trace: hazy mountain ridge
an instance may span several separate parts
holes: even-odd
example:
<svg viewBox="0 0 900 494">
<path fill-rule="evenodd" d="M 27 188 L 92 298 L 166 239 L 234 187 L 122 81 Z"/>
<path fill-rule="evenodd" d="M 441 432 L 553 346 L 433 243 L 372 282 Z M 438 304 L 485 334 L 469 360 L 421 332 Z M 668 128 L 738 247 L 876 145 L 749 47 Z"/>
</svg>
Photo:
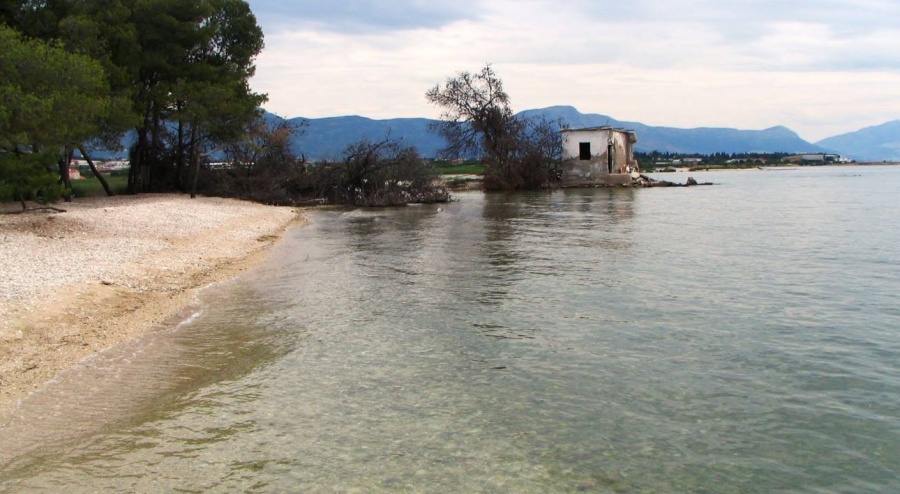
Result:
<svg viewBox="0 0 900 494">
<path fill-rule="evenodd" d="M 730 128 L 703 127 L 690 129 L 650 126 L 638 122 L 620 121 L 606 115 L 594 114 L 583 114 L 571 106 L 557 106 L 542 109 L 522 111 L 519 115 L 528 116 L 541 116 L 553 120 L 559 120 L 565 125 L 575 128 L 607 125 L 635 130 L 638 139 L 634 150 L 644 152 L 655 151 L 688 154 L 696 153 L 705 154 L 720 152 L 734 153 L 751 152 L 824 152 L 825 150 L 800 138 L 796 133 L 782 126 L 761 130 L 742 130 Z"/>
<path fill-rule="evenodd" d="M 363 139 L 367 139 L 374 142 L 381 141 L 389 138 L 399 140 L 408 146 L 415 146 L 424 156 L 437 156 L 438 150 L 446 145 L 443 138 L 429 130 L 429 125 L 435 121 L 423 118 L 404 118 L 377 120 L 359 116 L 345 116 L 314 119 L 295 118 L 288 121 L 298 123 L 307 122 L 303 135 L 295 138 L 293 144 L 297 150 L 312 160 L 333 160 L 340 159 L 343 152 L 348 146 Z"/>
<path fill-rule="evenodd" d="M 827 138 L 818 142 L 819 146 L 836 150 L 842 154 L 852 157 L 860 161 L 900 161 L 900 120 L 894 120 L 880 125 L 867 127 L 856 131 Z"/>
<path fill-rule="evenodd" d="M 585 114 L 570 106 L 553 106 L 547 108 L 522 111 L 519 115 L 527 117 L 542 117 L 575 128 L 602 126 L 607 125 L 635 130 L 637 136 L 636 151 L 642 152 L 657 151 L 681 154 L 695 154 L 762 152 L 810 153 L 832 152 L 861 161 L 900 161 L 900 119 L 812 143 L 802 139 L 793 131 L 783 126 L 777 126 L 761 130 L 744 130 L 731 128 L 705 127 L 689 129 L 648 125 L 638 122 L 622 121 L 603 114 Z M 401 118 L 378 120 L 360 116 L 344 116 L 308 119 L 301 117 L 287 119 L 266 111 L 264 118 L 272 125 L 285 121 L 305 124 L 303 134 L 293 137 L 292 144 L 295 151 L 314 161 L 325 160 L 339 160 L 348 146 L 363 139 L 379 141 L 389 138 L 399 140 L 407 145 L 416 147 L 423 156 L 436 157 L 445 145 L 444 139 L 430 130 L 431 125 L 440 121 L 423 118 Z M 95 149 L 94 156 L 101 159 L 126 157 L 128 151 L 114 152 Z M 121 140 L 126 149 L 135 140 L 132 132 Z"/>
<path fill-rule="evenodd" d="M 701 128 L 687 129 L 651 126 L 636 122 L 622 121 L 602 114 L 585 114 L 570 106 L 554 106 L 546 108 L 523 111 L 518 114 L 526 117 L 542 117 L 575 128 L 609 125 L 635 130 L 638 140 L 635 150 L 646 152 L 655 150 L 684 154 L 709 154 L 719 152 L 735 153 L 748 152 L 824 152 L 828 150 L 804 140 L 791 130 L 781 126 L 760 130 L 744 130 L 728 128 Z M 312 160 L 339 159 L 346 146 L 361 139 L 380 140 L 388 137 L 400 139 L 409 145 L 416 146 L 423 156 L 436 156 L 445 145 L 443 139 L 429 130 L 430 124 L 438 121 L 421 118 L 405 118 L 378 120 L 357 116 L 344 116 L 313 119 L 293 118 L 293 122 L 306 121 L 305 134 L 294 139 L 295 148 Z"/>
</svg>

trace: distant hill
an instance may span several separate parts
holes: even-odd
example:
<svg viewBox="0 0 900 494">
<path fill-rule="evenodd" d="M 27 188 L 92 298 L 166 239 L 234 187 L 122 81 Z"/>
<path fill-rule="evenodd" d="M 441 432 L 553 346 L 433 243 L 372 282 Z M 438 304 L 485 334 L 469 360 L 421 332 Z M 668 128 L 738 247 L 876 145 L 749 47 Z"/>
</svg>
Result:
<svg viewBox="0 0 900 494">
<path fill-rule="evenodd" d="M 780 126 L 762 130 L 742 130 L 730 128 L 701 128 L 687 129 L 649 126 L 638 122 L 620 121 L 608 116 L 599 114 L 584 114 L 570 106 L 555 106 L 546 108 L 522 111 L 519 115 L 530 117 L 541 116 L 574 128 L 609 125 L 635 130 L 638 141 L 634 148 L 640 152 L 658 151 L 685 154 L 737 153 L 752 152 L 839 152 L 859 159 L 862 154 L 855 151 L 874 147 L 867 140 L 857 147 L 839 145 L 831 141 L 845 136 L 840 136 L 813 144 L 802 139 L 793 131 Z M 315 119 L 293 118 L 287 121 L 294 123 L 307 122 L 303 134 L 294 138 L 291 146 L 311 160 L 340 159 L 347 146 L 363 139 L 378 141 L 388 138 L 398 139 L 407 145 L 416 147 L 423 156 L 435 157 L 445 145 L 443 138 L 429 130 L 430 125 L 438 121 L 422 118 L 404 118 L 377 120 L 359 116 L 341 116 Z M 872 156 L 887 156 L 892 149 L 894 158 L 900 154 L 900 121 L 884 124 L 896 130 L 873 131 L 870 140 L 879 142 L 883 153 Z M 112 153 L 95 149 L 94 156 L 100 158 L 125 157 L 127 152 Z M 272 124 L 284 121 L 282 117 L 266 112 L 265 119 Z M 126 147 L 134 141 L 133 133 L 122 139 Z"/>
<path fill-rule="evenodd" d="M 686 129 L 667 127 L 655 127 L 636 122 L 620 121 L 605 115 L 595 114 L 583 114 L 570 106 L 557 106 L 542 109 L 522 111 L 521 115 L 529 116 L 542 115 L 551 120 L 560 120 L 565 124 L 574 128 L 600 126 L 607 125 L 631 129 L 636 132 L 638 140 L 634 150 L 642 152 L 656 151 L 689 154 L 693 153 L 708 154 L 719 152 L 733 153 L 756 152 L 821 152 L 825 150 L 800 138 L 795 132 L 780 126 L 762 130 L 741 130 L 729 128 L 700 128 Z"/>
<path fill-rule="evenodd" d="M 786 127 L 775 127 L 763 130 L 742 130 L 726 128 L 707 128 L 685 129 L 650 126 L 635 122 L 620 121 L 608 116 L 597 114 L 584 114 L 570 106 L 555 106 L 547 108 L 523 111 L 519 115 L 529 117 L 540 116 L 576 128 L 608 125 L 636 130 L 638 140 L 635 150 L 647 152 L 653 150 L 687 154 L 694 153 L 708 154 L 718 152 L 736 153 L 749 152 L 821 152 L 826 150 L 804 140 Z M 429 124 L 437 121 L 420 118 L 376 120 L 358 116 L 345 116 L 314 119 L 294 119 L 307 121 L 306 134 L 295 140 L 295 145 L 309 158 L 314 160 L 339 158 L 342 152 L 348 145 L 361 139 L 380 140 L 389 136 L 415 146 L 425 156 L 435 156 L 445 144 L 442 138 L 429 131 Z"/>
<path fill-rule="evenodd" d="M 446 146 L 444 139 L 436 134 L 431 132 L 428 127 L 432 120 L 421 118 L 403 118 L 383 120 L 375 120 L 359 116 L 345 116 L 314 119 L 295 118 L 289 121 L 296 123 L 304 121 L 308 122 L 304 135 L 297 137 L 293 143 L 297 149 L 312 160 L 339 159 L 343 151 L 350 145 L 364 139 L 377 142 L 389 138 L 399 140 L 406 145 L 415 146 L 422 155 L 432 157 L 437 155 L 439 150 Z"/>
<path fill-rule="evenodd" d="M 819 146 L 834 150 L 842 155 L 850 157 L 858 161 L 900 161 L 900 120 L 896 120 L 879 125 L 865 128 L 860 130 L 828 138 L 818 142 Z"/>
</svg>

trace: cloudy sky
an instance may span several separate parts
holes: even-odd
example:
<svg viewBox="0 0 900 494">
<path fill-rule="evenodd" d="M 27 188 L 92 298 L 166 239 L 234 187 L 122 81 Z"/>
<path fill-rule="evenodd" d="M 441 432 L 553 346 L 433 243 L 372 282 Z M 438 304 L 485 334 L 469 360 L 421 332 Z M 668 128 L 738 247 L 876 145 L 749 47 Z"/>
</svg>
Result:
<svg viewBox="0 0 900 494">
<path fill-rule="evenodd" d="M 896 0 L 345 0 L 247 0 L 266 35 L 266 47 L 257 60 L 257 74 L 251 82 L 253 89 L 270 95 L 265 109 L 287 118 L 360 115 L 372 118 L 415 117 L 438 118 L 440 111 L 425 100 L 425 91 L 461 71 L 477 71 L 490 62 L 503 81 L 515 111 L 569 104 L 584 113 L 602 113 L 617 119 L 662 126 L 761 129 L 783 124 L 811 141 L 900 118 L 900 3 Z"/>
</svg>

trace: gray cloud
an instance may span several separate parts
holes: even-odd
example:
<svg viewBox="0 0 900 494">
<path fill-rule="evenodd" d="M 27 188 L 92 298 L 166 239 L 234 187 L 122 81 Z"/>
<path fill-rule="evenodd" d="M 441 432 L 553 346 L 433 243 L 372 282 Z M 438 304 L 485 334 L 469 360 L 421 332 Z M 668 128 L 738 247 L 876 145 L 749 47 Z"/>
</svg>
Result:
<svg viewBox="0 0 900 494">
<path fill-rule="evenodd" d="M 632 36 L 620 46 L 619 57 L 632 59 L 632 64 L 649 66 L 710 65 L 739 70 L 852 71 L 897 69 L 900 59 L 894 46 L 900 37 L 897 21 L 900 17 L 900 3 L 893 0 L 635 0 L 628 2 L 601 2 L 582 0 L 576 4 L 567 4 L 568 8 L 578 11 L 590 22 L 597 24 L 597 32 L 627 30 Z"/>
<path fill-rule="evenodd" d="M 248 2 L 262 25 L 277 29 L 303 27 L 310 27 L 349 34 L 367 33 L 425 28 L 434 29 L 460 20 L 477 18 L 480 2 L 476 1 L 465 2 L 442 0 L 343 0 L 337 2 L 329 2 L 321 0 L 282 1 L 276 0 L 249 0 Z"/>
<path fill-rule="evenodd" d="M 674 23 L 696 23 L 711 27 L 725 34 L 735 33 L 741 38 L 763 26 L 776 22 L 809 22 L 829 25 L 837 35 L 858 34 L 876 29 L 892 28 L 900 15 L 900 4 L 892 0 L 686 0 L 679 1 L 663 0 L 633 0 L 629 2 L 600 2 L 581 0 L 576 9 L 581 10 L 599 22 Z"/>
<path fill-rule="evenodd" d="M 348 1 L 336 6 L 326 2 L 249 0 L 271 42 L 260 58 L 255 90 L 269 93 L 272 108 L 289 115 L 328 116 L 353 113 L 379 118 L 434 115 L 435 109 L 424 101 L 423 90 L 459 70 L 477 70 L 486 60 L 494 63 L 519 109 L 570 103 L 584 110 L 674 126 L 731 125 L 757 129 L 782 124 L 820 138 L 851 129 L 861 122 L 895 119 L 900 108 L 900 17 L 900 3 L 896 0 L 567 0 L 468 0 L 428 2 L 389 0 Z M 420 33 L 422 29 L 442 30 L 434 33 Z"/>
</svg>

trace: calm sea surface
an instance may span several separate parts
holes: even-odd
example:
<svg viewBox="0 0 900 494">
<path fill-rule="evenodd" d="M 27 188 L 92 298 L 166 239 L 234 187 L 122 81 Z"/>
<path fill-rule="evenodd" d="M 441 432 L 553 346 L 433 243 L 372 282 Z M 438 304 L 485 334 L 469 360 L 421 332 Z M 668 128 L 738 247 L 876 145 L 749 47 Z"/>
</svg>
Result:
<svg viewBox="0 0 900 494">
<path fill-rule="evenodd" d="M 238 281 L 209 288 L 184 320 L 92 358 L 24 403 L 17 418 L 0 429 L 0 491 L 508 492 L 900 492 L 900 167 L 829 167 L 788 170 L 696 173 L 693 177 L 716 186 L 633 190 L 592 189 L 510 194 L 463 193 L 451 204 L 387 210 L 312 211 L 310 226 L 289 231 L 264 266 Z M 687 175 L 657 175 L 681 183 Z"/>
</svg>

